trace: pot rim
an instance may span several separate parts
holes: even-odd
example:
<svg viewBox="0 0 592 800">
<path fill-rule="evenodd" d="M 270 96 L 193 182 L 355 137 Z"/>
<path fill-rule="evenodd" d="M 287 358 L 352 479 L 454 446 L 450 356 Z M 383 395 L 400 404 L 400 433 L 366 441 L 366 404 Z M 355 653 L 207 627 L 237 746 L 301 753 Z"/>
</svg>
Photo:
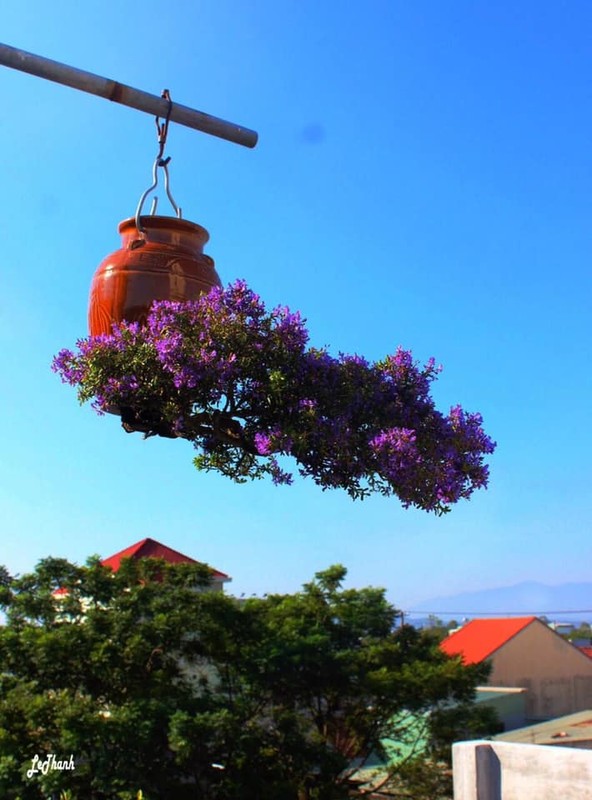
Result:
<svg viewBox="0 0 592 800">
<path fill-rule="evenodd" d="M 198 234 L 201 238 L 205 236 L 204 243 L 209 240 L 209 232 L 201 225 L 185 219 L 174 217 L 159 215 L 142 215 L 140 218 L 140 224 L 145 229 L 165 229 L 181 231 L 188 233 Z M 127 234 L 137 230 L 135 216 L 124 219 L 118 224 L 118 232 L 121 234 Z"/>
</svg>

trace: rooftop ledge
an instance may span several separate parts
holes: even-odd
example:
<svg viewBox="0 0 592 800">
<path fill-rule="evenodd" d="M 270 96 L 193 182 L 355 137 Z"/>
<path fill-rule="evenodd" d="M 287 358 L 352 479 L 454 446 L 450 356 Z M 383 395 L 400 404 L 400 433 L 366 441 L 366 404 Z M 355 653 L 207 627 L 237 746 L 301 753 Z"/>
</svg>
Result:
<svg viewBox="0 0 592 800">
<path fill-rule="evenodd" d="M 592 750 L 477 740 L 457 743 L 453 747 L 454 800 L 525 800 L 529 798 L 541 800 L 592 800 Z"/>
</svg>

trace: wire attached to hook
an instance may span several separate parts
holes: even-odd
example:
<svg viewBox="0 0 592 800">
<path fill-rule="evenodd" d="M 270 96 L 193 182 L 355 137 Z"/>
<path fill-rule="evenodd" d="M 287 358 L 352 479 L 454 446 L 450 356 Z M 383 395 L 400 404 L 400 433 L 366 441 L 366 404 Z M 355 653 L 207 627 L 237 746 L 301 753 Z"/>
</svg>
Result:
<svg viewBox="0 0 592 800">
<path fill-rule="evenodd" d="M 166 117 L 162 123 L 158 115 L 155 120 L 159 150 L 153 165 L 152 176 L 152 184 L 145 190 L 140 199 L 136 210 L 135 221 L 137 230 L 142 238 L 133 243 L 136 248 L 145 241 L 145 231 L 140 220 L 142 209 L 148 195 L 158 187 L 158 168 L 162 169 L 164 173 L 164 181 L 165 191 L 178 219 L 182 219 L 182 210 L 176 203 L 170 191 L 170 178 L 168 168 L 171 157 L 163 157 L 167 139 L 169 123 L 173 105 L 169 90 L 165 89 L 160 96 L 169 102 Z M 155 214 L 159 198 L 155 196 L 152 200 L 150 216 Z"/>
</svg>

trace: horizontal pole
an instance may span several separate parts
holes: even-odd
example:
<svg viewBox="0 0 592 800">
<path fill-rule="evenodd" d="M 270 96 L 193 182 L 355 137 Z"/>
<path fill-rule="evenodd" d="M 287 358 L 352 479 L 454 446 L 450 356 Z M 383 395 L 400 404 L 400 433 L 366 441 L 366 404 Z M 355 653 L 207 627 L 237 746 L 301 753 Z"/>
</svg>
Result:
<svg viewBox="0 0 592 800">
<path fill-rule="evenodd" d="M 165 119 L 170 105 L 165 99 L 103 77 L 39 56 L 0 43 L 0 65 L 24 72 L 74 88 Z M 173 102 L 170 119 L 180 124 L 223 139 L 252 148 L 257 144 L 258 135 L 255 131 Z"/>
</svg>

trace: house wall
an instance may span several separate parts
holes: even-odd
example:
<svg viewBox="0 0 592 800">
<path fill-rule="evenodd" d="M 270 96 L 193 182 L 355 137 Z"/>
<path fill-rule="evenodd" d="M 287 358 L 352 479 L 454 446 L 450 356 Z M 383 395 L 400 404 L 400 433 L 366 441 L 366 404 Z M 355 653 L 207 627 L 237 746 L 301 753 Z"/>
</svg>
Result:
<svg viewBox="0 0 592 800">
<path fill-rule="evenodd" d="M 592 660 L 563 639 L 542 622 L 536 620 L 521 631 L 504 645 L 491 657 L 492 671 L 489 680 L 489 685 L 523 687 L 527 689 L 525 712 L 528 720 L 544 720 L 592 708 Z"/>
<path fill-rule="evenodd" d="M 493 708 L 496 713 L 504 731 L 512 730 L 524 726 L 526 718 L 525 707 L 527 691 L 522 688 L 491 687 L 477 687 L 476 701 L 480 707 L 484 705 Z"/>
</svg>

